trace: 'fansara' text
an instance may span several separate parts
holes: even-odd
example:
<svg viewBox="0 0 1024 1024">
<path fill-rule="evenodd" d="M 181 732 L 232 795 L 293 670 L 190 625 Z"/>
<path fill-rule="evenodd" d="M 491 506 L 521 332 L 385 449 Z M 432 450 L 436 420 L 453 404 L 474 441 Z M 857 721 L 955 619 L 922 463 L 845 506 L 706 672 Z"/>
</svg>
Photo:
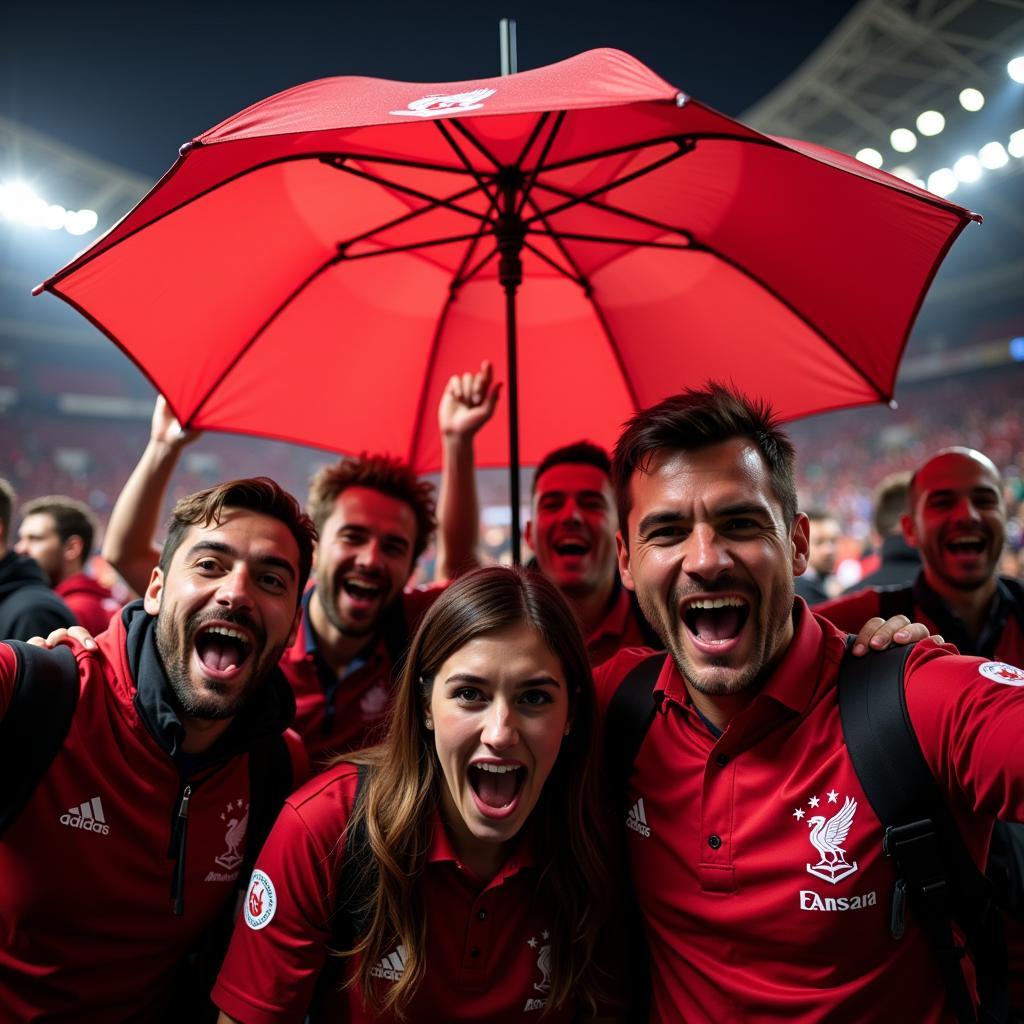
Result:
<svg viewBox="0 0 1024 1024">
<path fill-rule="evenodd" d="M 877 905 L 877 895 L 875 891 L 848 897 L 823 897 L 816 892 L 809 890 L 800 890 L 800 909 L 806 911 L 817 911 L 834 912 L 856 910 Z"/>
<path fill-rule="evenodd" d="M 546 999 L 534 998 L 528 998 L 524 1007 L 523 1012 L 538 1010 L 543 1010 L 546 1005 Z"/>
</svg>

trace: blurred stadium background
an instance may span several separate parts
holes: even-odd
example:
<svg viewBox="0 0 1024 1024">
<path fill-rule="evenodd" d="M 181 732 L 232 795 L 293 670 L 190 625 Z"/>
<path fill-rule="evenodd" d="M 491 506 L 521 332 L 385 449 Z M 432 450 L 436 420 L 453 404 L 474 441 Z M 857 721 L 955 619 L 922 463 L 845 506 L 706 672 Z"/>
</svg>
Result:
<svg viewBox="0 0 1024 1024">
<path fill-rule="evenodd" d="M 932 286 L 903 359 L 895 409 L 872 407 L 817 417 L 792 424 L 800 455 L 802 501 L 837 513 L 845 533 L 843 556 L 856 559 L 868 541 L 872 486 L 895 469 L 910 468 L 929 452 L 947 444 L 967 444 L 986 451 L 1005 472 L 1012 515 L 1007 568 L 1019 574 L 1024 467 L 1024 2 L 1004 0 L 861 0 L 807 60 L 780 85 L 745 111 L 726 111 L 765 132 L 810 140 L 857 156 L 985 215 L 985 225 L 964 232 Z M 104 520 L 147 439 L 154 392 L 134 365 L 84 320 L 52 298 L 31 299 L 30 289 L 129 210 L 154 182 L 7 118 L 0 118 L 0 474 L 13 482 L 20 500 L 60 492 L 86 500 Z M 208 435 L 187 450 L 172 487 L 171 499 L 225 477 L 266 474 L 303 496 L 310 476 L 331 455 L 290 445 L 225 435 Z M 500 471 L 481 474 L 484 535 L 490 554 L 499 558 L 506 544 L 506 481 Z"/>
</svg>

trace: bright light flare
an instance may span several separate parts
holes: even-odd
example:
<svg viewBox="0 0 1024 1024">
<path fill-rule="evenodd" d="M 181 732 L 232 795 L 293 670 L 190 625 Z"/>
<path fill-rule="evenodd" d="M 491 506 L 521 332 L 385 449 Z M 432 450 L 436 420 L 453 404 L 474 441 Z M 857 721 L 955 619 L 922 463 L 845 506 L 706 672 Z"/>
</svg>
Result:
<svg viewBox="0 0 1024 1024">
<path fill-rule="evenodd" d="M 979 152 L 979 159 L 983 168 L 990 170 L 994 170 L 1005 166 L 1009 161 L 1009 157 L 1005 148 L 1000 142 L 994 141 L 983 146 Z"/>
<path fill-rule="evenodd" d="M 1024 55 L 1020 55 L 1010 60 L 1007 65 L 1007 73 L 1012 80 L 1020 84 L 1024 84 Z"/>
<path fill-rule="evenodd" d="M 854 155 L 857 160 L 877 169 L 882 167 L 884 161 L 881 153 L 876 149 L 869 147 L 864 147 Z"/>
<path fill-rule="evenodd" d="M 983 171 L 982 165 L 976 156 L 968 154 L 956 161 L 953 168 L 955 174 L 958 180 L 965 183 L 972 183 L 977 181 L 981 178 Z"/>
<path fill-rule="evenodd" d="M 68 211 L 66 219 L 65 229 L 72 235 L 83 235 L 93 230 L 99 221 L 95 211 L 87 209 L 77 211 Z"/>
<path fill-rule="evenodd" d="M 1018 158 L 1024 157 L 1024 128 L 1011 134 L 1007 148 L 1009 155 Z"/>
<path fill-rule="evenodd" d="M 935 110 L 926 110 L 919 115 L 916 120 L 916 125 L 918 130 L 922 135 L 930 137 L 940 134 L 945 128 L 945 118 L 943 114 Z"/>
<path fill-rule="evenodd" d="M 971 112 L 976 112 L 982 109 L 986 100 L 982 92 L 975 88 L 965 88 L 959 94 L 959 101 L 964 110 Z"/>
<path fill-rule="evenodd" d="M 917 145 L 917 137 L 911 130 L 904 128 L 897 128 L 890 133 L 890 145 L 896 152 L 903 153 L 907 153 L 913 151 Z"/>
<path fill-rule="evenodd" d="M 952 194 L 957 188 L 959 183 L 956 175 L 951 168 L 943 167 L 931 173 L 928 177 L 926 187 L 931 192 L 942 197 Z"/>
</svg>

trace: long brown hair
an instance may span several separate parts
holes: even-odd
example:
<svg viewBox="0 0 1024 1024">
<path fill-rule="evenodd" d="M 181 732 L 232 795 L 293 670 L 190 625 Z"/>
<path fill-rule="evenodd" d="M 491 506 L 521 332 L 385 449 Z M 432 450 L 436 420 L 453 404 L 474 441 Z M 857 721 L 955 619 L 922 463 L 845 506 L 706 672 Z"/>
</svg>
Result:
<svg viewBox="0 0 1024 1024">
<path fill-rule="evenodd" d="M 593 681 L 584 643 L 572 612 L 555 586 L 540 574 L 491 566 L 468 574 L 453 583 L 426 614 L 413 640 L 400 679 L 388 735 L 381 746 L 343 758 L 371 767 L 348 828 L 363 820 L 370 849 L 367 890 L 373 894 L 368 910 L 369 928 L 346 955 L 361 954 L 362 961 L 350 983 L 358 985 L 367 1008 L 402 1015 L 424 974 L 428 923 L 424 918 L 421 879 L 431 841 L 431 824 L 445 781 L 423 713 L 437 672 L 450 656 L 475 638 L 524 623 L 537 632 L 560 661 L 568 685 L 572 725 L 531 816 L 543 866 L 535 893 L 539 905 L 552 908 L 550 1010 L 573 998 L 593 1006 L 601 988 L 591 964 L 611 886 L 603 850 L 607 849 Z M 381 998 L 370 970 L 399 943 L 405 947 L 405 973 Z"/>
</svg>

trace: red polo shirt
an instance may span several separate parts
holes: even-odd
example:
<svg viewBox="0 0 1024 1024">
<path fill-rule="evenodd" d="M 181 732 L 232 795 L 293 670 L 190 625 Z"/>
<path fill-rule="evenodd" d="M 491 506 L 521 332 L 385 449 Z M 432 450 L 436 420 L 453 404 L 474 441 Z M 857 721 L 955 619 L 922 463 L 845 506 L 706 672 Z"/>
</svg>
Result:
<svg viewBox="0 0 1024 1024">
<path fill-rule="evenodd" d="M 110 591 L 96 580 L 84 573 L 77 573 L 56 584 L 53 589 L 63 599 L 74 615 L 78 623 L 95 636 L 103 632 L 108 628 L 111 618 L 121 607 Z"/>
<path fill-rule="evenodd" d="M 392 654 L 383 635 L 371 638 L 363 655 L 351 662 L 345 674 L 338 679 L 319 653 L 316 636 L 310 621 L 308 607 L 316 592 L 312 587 L 304 597 L 301 623 L 294 642 L 281 658 L 280 667 L 293 688 L 297 709 L 293 728 L 298 732 L 307 748 L 313 770 L 317 770 L 338 754 L 349 752 L 379 740 L 392 701 L 395 667 Z M 406 647 L 423 615 L 448 584 L 433 584 L 403 592 L 401 598 L 405 637 L 401 645 Z"/>
<path fill-rule="evenodd" d="M 623 587 L 618 587 L 616 595 L 604 619 L 586 638 L 586 646 L 591 665 L 599 665 L 615 656 L 618 652 L 626 648 L 645 646 L 648 642 L 647 635 L 641 625 L 638 612 L 630 597 L 630 592 Z"/>
<path fill-rule="evenodd" d="M 239 919 L 225 962 L 212 994 L 218 1008 L 244 1024 L 301 1023 L 327 956 L 331 931 L 328 919 L 337 901 L 336 887 L 345 846 L 341 839 L 355 798 L 356 768 L 340 763 L 311 781 L 289 798 L 259 858 L 253 876 L 260 915 L 246 914 Z M 491 882 L 482 886 L 457 859 L 441 821 L 437 818 L 421 889 L 427 926 L 426 971 L 405 1016 L 408 1021 L 480 1022 L 516 1024 L 541 1020 L 548 976 L 545 966 L 550 909 L 535 905 L 537 870 L 528 843 L 523 842 Z M 394 1015 L 369 1016 L 355 987 L 334 987 L 330 1005 L 324 1007 L 326 1019 L 351 1022 L 396 1021 Z M 403 949 L 396 949 L 381 961 L 379 984 L 387 987 L 404 968 Z M 575 1020 L 573 1006 L 543 1017 L 545 1023 Z"/>
<path fill-rule="evenodd" d="M 696 713 L 672 660 L 667 660 L 656 687 L 665 695 L 635 762 L 629 785 L 627 840 L 634 883 L 646 924 L 651 953 L 655 1020 L 697 1022 L 940 1021 L 953 1019 L 944 1007 L 944 988 L 925 935 L 911 923 L 899 943 L 889 936 L 889 906 L 895 873 L 882 851 L 882 828 L 859 784 L 843 740 L 835 684 L 844 636 L 797 601 L 795 639 L 764 687 L 717 738 Z M 1016 681 L 1001 682 L 983 673 L 984 660 L 960 657 L 926 640 L 909 655 L 905 676 L 908 707 L 919 742 L 973 856 L 982 863 L 994 818 L 1024 819 L 1024 784 L 1019 739 L 1024 729 L 1024 688 Z M 625 652 L 596 672 L 603 707 L 621 680 L 645 653 Z M 847 832 L 838 861 L 814 845 L 829 825 Z"/>
</svg>

